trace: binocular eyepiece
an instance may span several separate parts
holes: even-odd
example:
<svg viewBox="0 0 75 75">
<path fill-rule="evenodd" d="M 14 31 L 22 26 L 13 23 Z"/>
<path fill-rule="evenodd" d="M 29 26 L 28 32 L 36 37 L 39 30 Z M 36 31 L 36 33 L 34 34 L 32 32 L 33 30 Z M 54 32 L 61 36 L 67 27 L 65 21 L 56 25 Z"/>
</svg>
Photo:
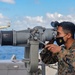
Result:
<svg viewBox="0 0 75 75">
<path fill-rule="evenodd" d="M 53 27 L 57 27 L 59 24 L 59 22 L 57 21 L 54 22 L 53 20 L 51 23 L 52 28 Z"/>
</svg>

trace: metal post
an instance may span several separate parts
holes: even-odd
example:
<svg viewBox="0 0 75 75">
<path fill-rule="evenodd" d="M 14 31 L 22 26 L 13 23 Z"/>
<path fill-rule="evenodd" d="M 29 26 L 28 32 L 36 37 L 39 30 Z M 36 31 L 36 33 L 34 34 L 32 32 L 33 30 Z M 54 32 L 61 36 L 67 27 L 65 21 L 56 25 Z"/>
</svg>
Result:
<svg viewBox="0 0 75 75">
<path fill-rule="evenodd" d="M 30 47 L 25 47 L 25 51 L 24 58 L 28 59 L 30 56 Z"/>
<path fill-rule="evenodd" d="M 42 75 L 45 75 L 45 65 L 42 61 Z"/>
</svg>

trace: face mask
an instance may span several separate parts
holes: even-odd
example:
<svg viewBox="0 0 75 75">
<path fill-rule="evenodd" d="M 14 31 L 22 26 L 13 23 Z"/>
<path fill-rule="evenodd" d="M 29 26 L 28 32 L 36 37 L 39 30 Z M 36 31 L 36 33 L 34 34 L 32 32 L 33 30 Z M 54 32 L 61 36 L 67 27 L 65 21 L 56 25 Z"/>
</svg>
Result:
<svg viewBox="0 0 75 75">
<path fill-rule="evenodd" d="M 65 43 L 64 39 L 62 38 L 64 37 L 60 37 L 56 38 L 56 41 L 59 46 Z"/>
</svg>

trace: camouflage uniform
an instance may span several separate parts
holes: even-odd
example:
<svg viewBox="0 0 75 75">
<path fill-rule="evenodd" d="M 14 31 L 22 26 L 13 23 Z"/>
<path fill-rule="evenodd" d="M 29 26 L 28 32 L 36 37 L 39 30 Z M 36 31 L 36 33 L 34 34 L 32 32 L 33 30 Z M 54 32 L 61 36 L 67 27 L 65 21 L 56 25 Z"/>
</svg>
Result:
<svg viewBox="0 0 75 75">
<path fill-rule="evenodd" d="M 41 53 L 40 52 L 41 60 L 46 64 L 52 64 L 58 62 L 58 75 L 75 75 L 75 40 L 72 45 L 68 50 L 63 46 L 62 47 L 61 51 L 59 53 L 55 54 L 52 53 L 46 49 L 43 49 Z"/>
<path fill-rule="evenodd" d="M 60 53 L 58 55 L 58 75 L 75 75 L 75 41 L 74 41 L 71 47 L 67 50 L 66 48 L 62 47 L 62 49 Z"/>
</svg>

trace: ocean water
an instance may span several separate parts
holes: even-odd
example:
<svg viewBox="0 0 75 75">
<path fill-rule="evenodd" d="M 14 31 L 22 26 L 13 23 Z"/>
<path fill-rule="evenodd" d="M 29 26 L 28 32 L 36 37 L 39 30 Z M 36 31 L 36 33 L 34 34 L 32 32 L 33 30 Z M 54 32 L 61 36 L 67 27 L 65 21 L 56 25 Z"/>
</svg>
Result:
<svg viewBox="0 0 75 75">
<path fill-rule="evenodd" d="M 16 55 L 16 57 L 19 61 L 20 60 L 24 58 L 24 49 L 26 48 L 22 47 L 18 47 L 14 46 L 16 47 L 12 46 L 0 46 L 0 60 L 10 60 L 13 55 Z"/>
<path fill-rule="evenodd" d="M 24 59 L 24 55 L 25 47 L 13 46 L 0 46 L 0 60 L 10 60 L 13 55 L 16 55 L 16 58 L 20 60 L 23 59 Z M 56 42 L 53 43 L 56 44 Z M 39 52 L 41 51 L 40 49 Z"/>
</svg>

